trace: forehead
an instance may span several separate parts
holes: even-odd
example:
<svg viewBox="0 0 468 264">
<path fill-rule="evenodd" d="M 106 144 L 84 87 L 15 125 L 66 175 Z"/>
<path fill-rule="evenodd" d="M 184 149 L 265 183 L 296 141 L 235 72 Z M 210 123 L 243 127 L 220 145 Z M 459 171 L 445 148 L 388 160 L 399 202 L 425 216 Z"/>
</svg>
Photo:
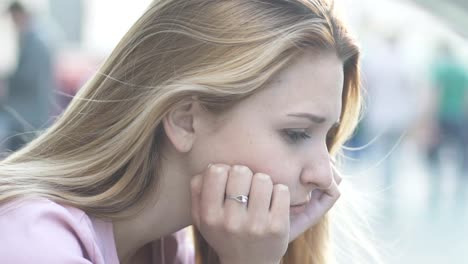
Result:
<svg viewBox="0 0 468 264">
<path fill-rule="evenodd" d="M 326 116 L 327 118 L 338 119 L 341 112 L 341 100 L 343 84 L 343 68 L 342 61 L 332 52 L 305 52 L 294 61 L 287 67 L 273 78 L 267 88 L 259 92 L 247 100 L 260 110 L 269 112 L 281 110 L 294 111 L 313 111 L 314 113 Z"/>
</svg>

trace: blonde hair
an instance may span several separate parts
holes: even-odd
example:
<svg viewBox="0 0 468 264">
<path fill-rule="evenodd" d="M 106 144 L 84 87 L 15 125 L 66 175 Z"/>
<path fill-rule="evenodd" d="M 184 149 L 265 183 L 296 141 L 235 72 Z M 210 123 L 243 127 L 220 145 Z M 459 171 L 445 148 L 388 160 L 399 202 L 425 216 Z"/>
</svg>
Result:
<svg viewBox="0 0 468 264">
<path fill-rule="evenodd" d="M 163 133 L 161 122 L 164 115 L 173 108 L 195 97 L 210 110 L 222 111 L 266 86 L 273 76 L 283 69 L 305 50 L 334 51 L 343 62 L 344 77 L 343 106 L 340 126 L 332 132 L 328 143 L 330 152 L 335 155 L 356 126 L 360 109 L 359 68 L 359 50 L 343 25 L 334 14 L 332 4 L 323 0 L 160 0 L 154 2 L 124 37 L 97 73 L 78 93 L 64 112 L 53 125 L 22 149 L 12 154 L 0 163 L 0 201 L 4 202 L 18 197 L 41 196 L 79 208 L 92 215 L 112 219 L 128 216 L 131 208 L 138 208 L 158 181 L 157 171 L 160 154 L 158 150 Z M 305 233 L 290 245 L 282 263 L 328 263 L 329 221 L 326 216 L 322 221 Z M 201 263 L 214 253 L 201 237 L 197 236 L 197 261 Z"/>
</svg>

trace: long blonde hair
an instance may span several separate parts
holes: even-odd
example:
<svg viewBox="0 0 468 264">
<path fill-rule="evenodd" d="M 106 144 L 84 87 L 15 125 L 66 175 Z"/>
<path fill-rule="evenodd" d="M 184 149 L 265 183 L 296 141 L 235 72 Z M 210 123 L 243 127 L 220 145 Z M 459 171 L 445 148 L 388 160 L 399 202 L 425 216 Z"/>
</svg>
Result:
<svg viewBox="0 0 468 264">
<path fill-rule="evenodd" d="M 159 0 L 153 2 L 144 14 L 128 32 L 92 79 L 82 88 L 54 124 L 22 149 L 12 154 L 0 163 L 0 201 L 4 202 L 18 197 L 41 196 L 79 208 L 94 216 L 115 219 L 130 215 L 131 208 L 138 208 L 158 181 L 159 145 L 162 135 L 161 120 L 169 110 L 195 97 L 210 110 L 221 111 L 266 86 L 269 80 L 303 51 L 313 49 L 318 52 L 334 51 L 343 62 L 344 77 L 343 106 L 340 125 L 331 135 L 328 146 L 334 156 L 355 128 L 360 110 L 359 49 L 334 13 L 332 4 L 324 0 Z M 327 250 L 329 243 L 329 221 L 326 216 L 322 221 L 308 231 L 290 245 L 282 263 L 310 263 L 319 264 L 328 262 Z M 214 252 L 202 237 L 196 236 L 197 261 L 204 264 Z"/>
</svg>

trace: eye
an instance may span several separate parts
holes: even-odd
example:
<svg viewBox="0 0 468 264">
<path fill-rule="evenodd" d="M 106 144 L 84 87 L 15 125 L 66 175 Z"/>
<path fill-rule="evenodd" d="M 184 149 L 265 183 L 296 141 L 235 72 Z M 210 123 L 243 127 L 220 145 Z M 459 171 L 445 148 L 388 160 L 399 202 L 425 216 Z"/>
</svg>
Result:
<svg viewBox="0 0 468 264">
<path fill-rule="evenodd" d="M 297 143 L 301 141 L 310 139 L 311 137 L 305 130 L 289 129 L 284 129 L 283 132 L 285 136 L 288 140 L 289 141 L 293 143 Z"/>
</svg>

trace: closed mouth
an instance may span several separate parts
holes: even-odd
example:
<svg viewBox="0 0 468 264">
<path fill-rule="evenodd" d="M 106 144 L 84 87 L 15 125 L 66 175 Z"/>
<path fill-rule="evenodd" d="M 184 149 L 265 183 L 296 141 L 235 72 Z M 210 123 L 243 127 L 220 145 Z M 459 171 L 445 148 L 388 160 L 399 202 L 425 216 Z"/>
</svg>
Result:
<svg viewBox="0 0 468 264">
<path fill-rule="evenodd" d="M 310 201 L 306 201 L 304 202 L 290 205 L 290 207 L 300 207 L 305 205 Z"/>
</svg>

